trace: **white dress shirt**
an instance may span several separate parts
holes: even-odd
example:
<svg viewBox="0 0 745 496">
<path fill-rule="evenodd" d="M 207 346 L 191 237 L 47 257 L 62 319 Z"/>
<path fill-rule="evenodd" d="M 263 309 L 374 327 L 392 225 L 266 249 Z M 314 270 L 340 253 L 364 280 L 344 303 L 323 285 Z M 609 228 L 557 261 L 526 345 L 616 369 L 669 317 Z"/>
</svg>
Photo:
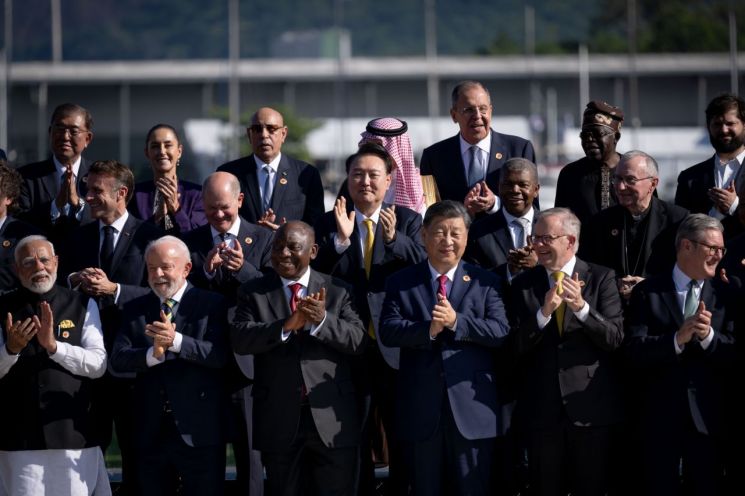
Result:
<svg viewBox="0 0 745 496">
<path fill-rule="evenodd" d="M 161 357 L 157 358 L 153 355 L 154 351 L 154 347 L 150 346 L 146 353 L 146 363 L 149 368 L 161 364 L 166 360 L 168 353 L 164 353 Z M 187 286 L 186 280 L 179 289 L 171 298 L 175 302 L 172 308 L 172 315 L 171 322 L 175 321 L 176 314 L 178 306 L 183 297 Z M 180 353 L 183 339 L 182 333 L 176 331 L 172 345 L 166 350 L 174 353 Z M 165 302 L 166 298 L 159 297 L 161 306 Z M 168 358 L 172 359 L 176 357 L 172 356 Z"/>
<path fill-rule="evenodd" d="M 480 157 L 481 163 L 484 164 L 485 172 L 488 173 L 488 167 L 490 159 L 491 145 L 491 131 L 489 131 L 486 137 L 477 143 L 476 144 Z M 465 177 L 468 178 L 469 174 L 469 169 L 471 158 L 471 154 L 470 149 L 472 145 L 465 141 L 462 135 L 459 134 L 459 138 L 460 150 L 465 172 Z M 498 211 L 501 205 L 500 199 L 495 192 L 495 204 L 487 213 L 492 214 Z"/>
<path fill-rule="evenodd" d="M 739 174 L 745 155 L 745 150 L 734 158 L 726 162 L 722 162 L 716 153 L 713 158 L 715 167 L 714 174 L 714 186 L 723 189 L 728 187 L 735 181 Z M 713 206 L 709 213 L 709 215 L 720 220 L 726 216 Z M 739 198 L 737 195 L 728 211 L 728 215 L 734 215 L 739 203 Z"/>
<path fill-rule="evenodd" d="M 679 304 L 682 313 L 684 316 L 685 300 L 688 290 L 688 285 L 691 280 L 679 267 L 676 263 L 672 273 L 676 292 L 676 298 Z M 705 280 L 696 280 L 693 289 L 694 295 L 697 301 L 700 301 L 701 293 Z M 701 346 L 705 351 L 712 342 L 714 335 L 714 331 L 710 326 L 710 331 L 706 338 L 700 341 Z M 673 339 L 676 354 L 682 354 L 685 345 L 679 346 L 674 334 Z"/>
<path fill-rule="evenodd" d="M 292 291 L 289 286 L 296 283 L 300 283 L 301 287 L 298 293 L 298 298 L 305 298 L 308 294 L 308 288 L 311 271 L 310 267 L 308 267 L 304 274 L 297 280 L 286 279 L 280 276 L 285 294 L 288 307 L 292 296 Z M 316 336 L 325 322 L 326 314 L 324 311 L 324 318 L 318 325 L 312 324 L 309 331 L 311 336 Z M 293 333 L 293 331 L 286 331 L 282 328 L 281 333 L 281 339 L 284 343 L 289 340 Z"/>
<path fill-rule="evenodd" d="M 589 304 L 585 301 L 582 308 L 575 312 L 567 305 L 565 310 L 573 312 L 575 316 L 581 322 L 585 322 L 589 314 Z M 574 256 L 559 270 L 565 274 L 565 278 L 571 278 L 574 273 L 574 268 L 576 264 L 576 257 Z M 553 315 L 553 313 L 548 316 L 549 317 L 544 316 L 540 306 L 536 315 L 538 326 L 541 330 L 549 323 Z M 549 283 L 549 287 L 552 288 L 556 285 L 556 281 L 552 277 L 552 271 L 545 269 Z"/>
</svg>

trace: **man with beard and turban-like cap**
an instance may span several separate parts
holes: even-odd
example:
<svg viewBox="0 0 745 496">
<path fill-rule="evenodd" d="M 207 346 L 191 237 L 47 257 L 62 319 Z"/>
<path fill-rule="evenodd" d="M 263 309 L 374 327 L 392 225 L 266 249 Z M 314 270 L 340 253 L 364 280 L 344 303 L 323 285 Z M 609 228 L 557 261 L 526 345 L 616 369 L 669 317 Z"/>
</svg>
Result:
<svg viewBox="0 0 745 496">
<path fill-rule="evenodd" d="M 617 204 L 611 181 L 613 171 L 620 160 L 620 154 L 615 150 L 621 135 L 621 129 L 624 118 L 624 112 L 619 108 L 602 101 L 590 101 L 583 114 L 582 127 L 579 137 L 586 156 L 563 167 L 558 177 L 555 203 L 556 207 L 570 208 L 583 224 L 600 211 Z"/>
<path fill-rule="evenodd" d="M 745 156 L 745 100 L 731 94 L 723 94 L 713 99 L 706 108 L 706 119 L 710 142 L 715 150 L 714 156 L 681 172 L 679 176 L 675 199 L 675 203 L 687 209 L 692 213 L 705 213 L 724 222 L 727 217 L 735 215 L 739 202 L 737 192 L 744 182 L 741 172 L 741 165 Z"/>
</svg>

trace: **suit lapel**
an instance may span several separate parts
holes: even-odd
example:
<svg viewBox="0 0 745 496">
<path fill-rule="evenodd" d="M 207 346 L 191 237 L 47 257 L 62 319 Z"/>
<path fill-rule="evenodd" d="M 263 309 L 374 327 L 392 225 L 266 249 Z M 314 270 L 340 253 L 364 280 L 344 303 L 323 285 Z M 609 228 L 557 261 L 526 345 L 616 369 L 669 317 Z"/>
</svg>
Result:
<svg viewBox="0 0 745 496">
<path fill-rule="evenodd" d="M 448 298 L 453 309 L 457 311 L 459 308 L 465 294 L 470 286 L 470 277 L 464 267 L 462 261 L 460 261 L 454 274 L 450 293 Z"/>
<path fill-rule="evenodd" d="M 194 287 L 189 283 L 187 283 L 187 287 L 180 302 L 179 302 L 174 320 L 178 332 L 185 334 L 186 323 L 192 321 L 191 316 L 198 306 L 200 305 L 196 298 L 196 291 L 191 291 Z"/>
<path fill-rule="evenodd" d="M 591 275 L 589 267 L 585 262 L 577 258 L 576 263 L 574 268 L 574 272 L 577 273 L 580 281 L 584 281 L 585 285 L 585 288 L 589 287 Z M 566 331 L 570 330 L 569 325 L 570 321 L 574 318 L 574 312 L 567 307 L 564 314 L 563 329 Z M 572 273 L 569 277 L 573 277 Z"/>
<path fill-rule="evenodd" d="M 120 234 L 113 254 L 111 266 L 111 272 L 110 277 L 115 273 L 123 256 L 128 250 L 133 240 L 136 230 L 138 224 L 136 219 L 131 215 L 129 215 Z"/>
<path fill-rule="evenodd" d="M 460 133 L 453 139 L 453 144 L 448 153 L 449 157 L 443 163 L 443 177 L 446 177 L 453 181 L 453 186 L 447 189 L 452 189 L 452 191 L 469 190 L 469 186 L 465 172 L 466 164 L 464 164 L 460 149 Z M 437 186 L 441 191 L 446 189 L 439 185 Z"/>
<path fill-rule="evenodd" d="M 661 231 L 666 222 L 666 213 L 662 208 L 658 199 L 654 197 L 652 197 L 647 228 L 647 234 L 645 237 L 645 242 L 641 256 L 641 261 L 644 267 L 646 263 L 652 251 L 652 244 L 656 235 Z"/>
<path fill-rule="evenodd" d="M 297 179 L 289 177 L 291 173 L 287 157 L 283 154 L 280 159 L 277 172 L 275 179 L 271 203 L 272 208 L 276 213 L 281 205 L 283 204 L 288 189 L 288 185 L 292 180 L 296 185 Z"/>
<path fill-rule="evenodd" d="M 271 279 L 269 279 L 270 288 L 265 295 L 267 300 L 267 306 L 274 319 L 272 320 L 287 319 L 290 315 L 289 306 L 289 302 L 285 294 L 281 279 L 276 273 L 272 273 Z"/>
<path fill-rule="evenodd" d="M 256 214 L 256 219 L 259 219 L 263 214 L 263 210 L 261 206 L 261 197 L 259 188 L 257 170 L 256 172 L 257 165 L 255 156 L 253 154 L 248 157 L 246 165 L 246 194 L 247 198 L 244 198 L 244 202 L 249 202 Z"/>
<path fill-rule="evenodd" d="M 491 138 L 491 144 L 487 169 L 487 175 L 491 174 L 499 170 L 502 166 L 507 156 L 505 144 L 503 142 L 499 134 L 492 130 L 490 130 Z"/>
<path fill-rule="evenodd" d="M 428 261 L 425 261 L 418 264 L 418 272 L 417 279 L 424 282 L 415 286 L 417 292 L 418 292 L 421 299 L 425 303 L 424 307 L 430 310 L 436 305 L 436 293 L 429 267 Z"/>
<path fill-rule="evenodd" d="M 81 157 L 81 161 L 78 172 L 76 185 L 81 196 L 85 196 L 87 192 L 87 178 L 90 166 L 90 163 L 86 159 Z M 151 208 L 152 211 L 152 205 Z"/>
<path fill-rule="evenodd" d="M 510 250 L 514 248 L 514 244 L 509 230 L 509 226 L 504 215 L 504 211 L 500 211 L 497 215 L 496 223 L 494 231 L 492 232 L 492 236 L 496 243 L 501 249 L 505 255 L 505 259 Z"/>
<path fill-rule="evenodd" d="M 664 285 L 661 292 L 661 297 L 665 305 L 668 309 L 675 322 L 677 327 L 681 326 L 683 322 L 683 311 L 677 299 L 677 294 L 672 276 L 663 278 L 663 283 Z"/>
<path fill-rule="evenodd" d="M 244 219 L 242 217 L 240 220 L 239 233 L 238 231 L 237 241 L 240 245 L 244 255 L 244 261 L 248 256 L 248 252 L 253 248 L 252 244 L 256 241 L 252 232 L 250 223 Z"/>
<path fill-rule="evenodd" d="M 43 187 L 51 200 L 52 202 L 56 198 L 60 182 L 59 175 L 53 159 L 51 157 L 48 162 L 47 171 L 41 178 L 41 182 Z"/>
</svg>

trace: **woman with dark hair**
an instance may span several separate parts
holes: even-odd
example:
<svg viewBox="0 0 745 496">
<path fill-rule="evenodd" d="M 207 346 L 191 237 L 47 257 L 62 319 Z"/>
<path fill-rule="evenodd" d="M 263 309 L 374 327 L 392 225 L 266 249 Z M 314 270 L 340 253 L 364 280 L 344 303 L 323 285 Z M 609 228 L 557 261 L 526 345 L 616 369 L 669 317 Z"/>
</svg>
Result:
<svg viewBox="0 0 745 496">
<path fill-rule="evenodd" d="M 134 199 L 129 205 L 129 210 L 134 216 L 154 223 L 164 229 L 167 234 L 179 235 L 207 223 L 202 204 L 201 185 L 177 179 L 177 169 L 183 148 L 176 131 L 172 126 L 165 124 L 157 124 L 147 133 L 145 152 L 152 168 L 153 180 L 136 183 Z"/>
</svg>

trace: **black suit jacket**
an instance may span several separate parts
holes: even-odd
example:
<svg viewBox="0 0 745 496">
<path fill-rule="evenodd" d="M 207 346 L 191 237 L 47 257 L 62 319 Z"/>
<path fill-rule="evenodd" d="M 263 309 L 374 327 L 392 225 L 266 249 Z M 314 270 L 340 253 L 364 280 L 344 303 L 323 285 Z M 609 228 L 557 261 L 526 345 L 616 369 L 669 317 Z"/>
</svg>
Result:
<svg viewBox="0 0 745 496">
<path fill-rule="evenodd" d="M 675 334 L 683 323 L 682 310 L 678 302 L 672 275 L 668 273 L 649 278 L 637 285 L 633 290 L 628 314 L 626 351 L 628 362 L 636 372 L 635 390 L 639 393 L 639 419 L 652 430 L 669 431 L 671 422 L 683 429 L 686 413 L 693 415 L 698 411 L 710 434 L 723 433 L 729 411 L 725 406 L 732 391 L 727 388 L 736 358 L 734 340 L 735 307 L 732 302 L 732 289 L 717 279 L 705 281 L 700 298 L 712 314 L 711 325 L 715 333 L 713 340 L 705 351 L 695 339 L 684 346 L 683 354 L 677 355 L 674 348 Z"/>
<path fill-rule="evenodd" d="M 510 303 L 508 312 L 520 362 L 521 376 L 517 415 L 529 430 L 555 427 L 561 423 L 564 412 L 575 425 L 586 426 L 610 425 L 622 419 L 622 407 L 619 377 L 612 357 L 614 350 L 620 347 L 623 339 L 621 300 L 616 286 L 615 275 L 612 270 L 576 259 L 575 271 L 585 283 L 582 295 L 590 308 L 588 318 L 582 323 L 568 307 L 564 317 L 564 331 L 560 336 L 554 316 L 542 330 L 538 326 L 536 315 L 543 303 L 549 287 L 548 275 L 544 267 L 537 266 L 520 274 L 512 281 Z"/>
<path fill-rule="evenodd" d="M 621 277 L 628 275 L 645 276 L 671 271 L 676 261 L 675 236 L 679 225 L 688 214 L 685 209 L 653 197 L 648 214 L 646 234 L 638 262 L 630 255 L 626 255 L 627 243 L 624 226 L 627 219 L 627 210 L 619 205 L 610 207 L 598 213 L 588 222 L 582 226 L 581 240 L 579 254 L 584 260 L 611 268 Z"/>
<path fill-rule="evenodd" d="M 237 239 L 243 252 L 244 262 L 240 270 L 236 272 L 224 271 L 218 276 L 208 279 L 204 271 L 204 263 L 207 255 L 214 245 L 210 224 L 202 226 L 182 235 L 183 240 L 189 248 L 193 265 L 189 278 L 192 283 L 198 287 L 215 291 L 225 296 L 232 307 L 235 303 L 237 290 L 239 286 L 249 280 L 263 275 L 262 271 L 270 268 L 270 263 L 272 232 L 266 228 L 250 223 L 241 217 Z"/>
<path fill-rule="evenodd" d="M 78 225 L 87 223 L 91 221 L 90 210 L 87 204 L 85 205 L 80 222 L 62 215 L 53 226 L 50 215 L 51 205 L 58 193 L 60 180 L 53 159 L 49 158 L 43 161 L 26 165 L 18 169 L 23 179 L 19 201 L 20 212 L 18 217 L 35 226 L 57 240 L 61 240 Z M 80 196 L 84 198 L 87 191 L 86 184 L 90 163 L 82 157 L 77 178 L 77 185 Z"/>
<path fill-rule="evenodd" d="M 8 216 L 0 229 L 0 295 L 18 286 L 19 282 L 14 269 L 14 254 L 16 245 L 25 237 L 34 234 L 39 234 L 40 232 L 37 228 L 27 223 L 14 218 L 15 217 Z"/>
<path fill-rule="evenodd" d="M 117 373 L 136 373 L 133 408 L 137 424 L 136 435 L 142 445 L 149 445 L 161 435 L 164 397 L 170 402 L 177 429 L 182 436 L 190 437 L 192 446 L 199 447 L 224 443 L 225 410 L 226 400 L 222 369 L 226 362 L 228 347 L 226 308 L 224 299 L 219 295 L 189 285 L 176 309 L 174 320 L 177 332 L 183 335 L 180 353 L 168 351 L 165 362 L 152 367 L 147 366 L 146 355 L 154 340 L 145 335 L 145 325 L 160 320 L 160 298 L 151 291 L 124 304 L 122 322 L 111 356 L 111 366 Z"/>
<path fill-rule="evenodd" d="M 715 160 L 717 160 L 716 155 L 711 158 L 686 169 L 679 174 L 677 187 L 675 197 L 675 204 L 687 209 L 692 213 L 701 213 L 708 214 L 713 206 L 713 202 L 708 198 L 708 189 L 715 187 Z M 738 192 L 743 184 L 743 173 L 742 168 L 735 176 L 735 188 Z"/>
<path fill-rule="evenodd" d="M 459 134 L 434 144 L 424 149 L 421 160 L 421 175 L 433 175 L 442 200 L 451 200 L 463 202 L 469 190 L 465 169 L 460 150 Z M 500 170 L 505 161 L 514 157 L 523 157 L 535 163 L 535 153 L 531 142 L 520 137 L 502 134 L 491 129 L 491 147 L 486 179 L 487 186 L 497 195 Z M 535 204 L 537 206 L 537 198 Z"/>
<path fill-rule="evenodd" d="M 350 287 L 337 279 L 312 270 L 307 291 L 318 292 L 322 287 L 326 288 L 326 319 L 316 335 L 312 337 L 306 329 L 292 335 L 284 343 L 281 338 L 283 324 L 290 315 L 289 304 L 280 278 L 274 273 L 248 282 L 239 289 L 236 312 L 231 327 L 231 340 L 236 354 L 253 353 L 255 358 L 254 407 L 253 415 L 255 448 L 260 451 L 272 452 L 287 450 L 295 438 L 301 411 L 301 387 L 305 384 L 314 422 L 321 439 L 327 447 L 350 447 L 359 444 L 361 420 L 358 412 L 351 369 L 352 355 L 362 353 L 366 345 L 367 334 L 353 307 Z"/>
<path fill-rule="evenodd" d="M 388 276 L 404 268 L 424 260 L 426 256 L 420 235 L 422 219 L 419 214 L 405 207 L 396 206 L 396 237 L 392 243 L 384 243 L 381 222 L 378 223 L 375 230 L 370 278 L 365 275 L 364 260 L 360 248 L 360 233 L 356 222 L 350 241 L 350 246 L 340 254 L 335 251 L 334 238 L 337 231 L 335 216 L 333 211 L 327 212 L 315 226 L 316 240 L 319 245 L 319 252 L 312 266 L 322 272 L 338 277 L 351 285 L 357 310 L 366 328 L 372 320 L 377 337 L 379 326 L 379 321 L 385 295 L 385 284 Z M 387 363 L 394 368 L 398 369 L 398 349 L 384 346 L 377 338 L 377 343 Z M 384 203 L 383 208 L 389 207 Z"/>
<path fill-rule="evenodd" d="M 291 157 L 283 153 L 279 164 L 272 196 L 271 207 L 275 213 L 279 222 L 283 218 L 289 220 L 302 220 L 312 226 L 324 212 L 324 195 L 320 174 L 316 167 Z M 231 173 L 239 179 L 241 185 L 241 189 L 245 196 L 240 212 L 240 216 L 252 223 L 256 223 L 263 214 L 262 204 L 254 154 L 221 165 L 217 170 Z"/>
</svg>

